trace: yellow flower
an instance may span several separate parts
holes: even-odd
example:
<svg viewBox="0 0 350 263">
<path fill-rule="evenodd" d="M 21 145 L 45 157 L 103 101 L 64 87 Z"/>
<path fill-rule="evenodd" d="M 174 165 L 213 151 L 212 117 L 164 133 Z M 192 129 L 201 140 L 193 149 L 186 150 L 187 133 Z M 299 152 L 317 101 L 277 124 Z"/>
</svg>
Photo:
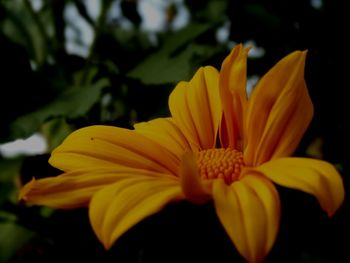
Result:
<svg viewBox="0 0 350 263">
<path fill-rule="evenodd" d="M 31 181 L 21 189 L 20 198 L 30 203 L 60 208 L 89 207 L 89 215 L 92 226 L 99 239 L 107 249 L 126 231 L 148 216 L 157 212 L 170 202 L 185 200 L 200 204 L 212 200 L 220 221 L 239 252 L 249 262 L 261 262 L 273 246 L 278 230 L 280 218 L 280 203 L 278 194 L 273 183 L 300 190 L 315 196 L 323 209 L 331 217 L 344 200 L 344 190 L 341 177 L 332 165 L 320 160 L 293 157 L 289 157 L 295 150 L 313 115 L 313 106 L 308 94 L 304 78 L 305 52 L 296 51 L 281 60 L 260 80 L 249 99 L 246 94 L 246 67 L 248 50 L 238 44 L 224 61 L 220 72 L 209 66 L 200 68 L 189 82 L 180 82 L 171 94 L 169 100 L 171 118 L 161 118 L 137 124 L 133 130 L 107 126 L 92 126 L 75 131 L 53 152 L 49 162 L 65 172 L 60 176 Z"/>
</svg>

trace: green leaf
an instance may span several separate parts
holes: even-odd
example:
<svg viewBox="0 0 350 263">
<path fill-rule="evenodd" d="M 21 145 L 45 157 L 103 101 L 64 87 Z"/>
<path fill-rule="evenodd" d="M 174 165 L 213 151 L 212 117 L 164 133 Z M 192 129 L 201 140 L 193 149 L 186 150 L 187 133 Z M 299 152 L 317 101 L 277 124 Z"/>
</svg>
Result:
<svg viewBox="0 0 350 263">
<path fill-rule="evenodd" d="M 217 21 L 224 18 L 228 7 L 228 1 L 222 0 L 218 0 L 214 1 L 208 1 L 208 4 L 206 10 L 206 18 L 211 20 L 213 21 Z"/>
<path fill-rule="evenodd" d="M 59 117 L 51 120 L 45 123 L 42 128 L 42 132 L 46 139 L 48 143 L 48 152 L 50 152 L 58 146 L 73 130 L 73 128 L 67 123 L 65 118 L 61 117 Z"/>
<path fill-rule="evenodd" d="M 0 263 L 8 262 L 18 249 L 20 248 L 32 238 L 36 235 L 34 232 L 29 230 L 14 223 L 9 221 L 10 222 L 0 223 Z"/>
<path fill-rule="evenodd" d="M 191 66 L 189 62 L 195 54 L 195 50 L 189 46 L 182 52 L 173 58 L 167 56 L 162 54 L 157 54 L 150 58 L 145 61 L 129 74 L 130 77 L 141 79 L 143 83 L 148 84 L 157 84 L 172 83 L 176 82 L 181 79 L 187 79 L 190 75 Z"/>
<path fill-rule="evenodd" d="M 55 100 L 42 108 L 36 111 L 18 118 L 10 126 L 11 139 L 24 138 L 29 136 L 35 132 L 38 131 L 42 124 L 51 119 L 57 117 L 63 117 L 71 119 L 84 116 L 100 98 L 102 89 L 109 85 L 109 81 L 104 78 L 97 81 L 96 83 L 80 87 L 73 87 L 64 93 Z"/>
<path fill-rule="evenodd" d="M 46 20 L 42 23 L 39 13 L 35 13 L 28 2 L 21 0 L 14 0 L 12 1 L 3 1 L 2 4 L 7 13 L 6 19 L 4 19 L 1 27 L 0 28 L 8 38 L 26 48 L 32 60 L 36 62 L 38 65 L 42 65 L 45 61 L 47 57 L 49 46 L 46 30 L 45 26 L 49 27 L 52 23 L 50 16 L 41 16 Z"/>
<path fill-rule="evenodd" d="M 245 7 L 246 11 L 248 15 L 255 18 L 255 19 L 261 23 L 260 26 L 262 26 L 267 29 L 271 29 L 275 30 L 282 29 L 283 22 L 278 16 L 273 14 L 274 13 L 269 12 L 263 4 L 247 4 Z"/>
<path fill-rule="evenodd" d="M 15 181 L 17 176 L 19 173 L 22 162 L 22 158 L 18 158 L 14 159 L 0 159 L 0 207 L 6 200 L 10 200 L 15 201 L 16 193 Z"/>
<path fill-rule="evenodd" d="M 191 62 L 198 53 L 197 48 L 200 46 L 193 43 L 194 40 L 204 33 L 213 28 L 214 24 L 199 24 L 193 23 L 180 31 L 171 34 L 165 39 L 161 49 L 157 53 L 152 54 L 140 63 L 132 70 L 128 74 L 129 77 L 139 79 L 146 84 L 156 84 L 173 83 L 183 79 L 187 79 L 194 72 L 191 72 L 193 67 Z"/>
<path fill-rule="evenodd" d="M 17 216 L 14 214 L 10 212 L 4 210 L 0 210 L 0 223 L 9 222 L 15 222 L 17 220 Z"/>
<path fill-rule="evenodd" d="M 169 55 L 177 51 L 190 43 L 200 36 L 204 33 L 216 26 L 215 24 L 201 23 L 192 23 L 190 24 L 184 28 L 176 32 L 171 32 L 168 36 L 164 41 L 162 49 L 159 51 L 162 53 L 168 54 Z"/>
</svg>

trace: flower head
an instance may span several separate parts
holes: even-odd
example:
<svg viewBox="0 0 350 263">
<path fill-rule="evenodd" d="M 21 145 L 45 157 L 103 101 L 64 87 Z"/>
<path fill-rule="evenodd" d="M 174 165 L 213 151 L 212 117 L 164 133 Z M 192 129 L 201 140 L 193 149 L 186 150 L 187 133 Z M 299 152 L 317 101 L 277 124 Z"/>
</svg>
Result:
<svg viewBox="0 0 350 263">
<path fill-rule="evenodd" d="M 313 113 L 313 108 L 304 79 L 304 68 L 306 52 L 297 51 L 285 57 L 263 76 L 248 99 L 246 93 L 246 69 L 248 49 L 238 45 L 223 62 L 220 72 L 209 66 L 200 68 L 189 82 L 180 82 L 168 98 L 171 117 L 157 119 L 137 124 L 133 130 L 107 126 L 91 126 L 75 131 L 53 152 L 49 163 L 65 172 L 57 177 L 33 180 L 21 189 L 20 198 L 31 203 L 60 208 L 70 208 L 88 206 L 91 224 L 98 238 L 107 249 L 126 231 L 148 216 L 157 212 L 170 202 L 185 200 L 198 204 L 213 201 L 218 217 L 240 254 L 249 262 L 261 262 L 273 246 L 278 231 L 280 216 L 280 201 L 274 183 L 303 191 L 315 196 L 323 209 L 331 217 L 344 200 L 344 190 L 342 180 L 336 169 L 329 163 L 314 159 L 291 157 L 311 120 Z"/>
</svg>

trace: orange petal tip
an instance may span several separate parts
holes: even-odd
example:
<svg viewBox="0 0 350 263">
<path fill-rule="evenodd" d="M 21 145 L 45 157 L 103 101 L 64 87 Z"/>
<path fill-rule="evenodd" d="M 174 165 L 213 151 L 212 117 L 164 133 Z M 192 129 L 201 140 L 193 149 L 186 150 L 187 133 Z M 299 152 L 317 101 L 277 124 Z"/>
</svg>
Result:
<svg viewBox="0 0 350 263">
<path fill-rule="evenodd" d="M 20 191 L 18 197 L 18 201 L 25 200 L 23 201 L 27 201 L 28 200 L 27 196 L 28 194 L 33 188 L 36 182 L 36 179 L 33 177 L 31 181 L 24 185 L 22 189 Z"/>
</svg>

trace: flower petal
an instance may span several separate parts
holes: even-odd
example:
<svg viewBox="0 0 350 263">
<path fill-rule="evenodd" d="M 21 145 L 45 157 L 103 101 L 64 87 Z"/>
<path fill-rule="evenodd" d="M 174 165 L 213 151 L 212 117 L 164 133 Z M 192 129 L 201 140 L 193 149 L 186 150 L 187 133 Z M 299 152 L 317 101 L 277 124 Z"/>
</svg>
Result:
<svg viewBox="0 0 350 263">
<path fill-rule="evenodd" d="M 83 207 L 87 206 L 94 193 L 109 185 L 129 177 L 142 176 L 146 175 L 152 178 L 172 176 L 153 172 L 128 168 L 121 168 L 117 169 L 113 168 L 95 167 L 94 168 L 80 169 L 64 173 L 58 176 L 45 178 L 37 180 L 34 178 L 21 189 L 19 195 L 19 200 L 23 200 L 29 203 L 37 205 L 44 205 L 56 208 L 70 208 Z"/>
<path fill-rule="evenodd" d="M 215 68 L 208 66 L 199 69 L 191 80 L 190 82 L 180 82 L 172 92 L 169 98 L 169 106 L 173 119 L 186 137 L 188 141 L 198 149 L 207 149 L 215 146 L 217 133 L 222 113 L 218 84 L 219 80 L 219 74 Z"/>
<path fill-rule="evenodd" d="M 23 200 L 29 203 L 39 205 L 44 205 L 57 208 L 71 208 L 87 206 L 88 203 L 92 195 L 101 188 L 111 183 L 114 183 L 118 177 L 115 170 L 101 168 L 97 169 L 84 169 L 67 172 L 55 177 L 50 177 L 37 180 L 34 178 L 20 189 L 19 200 Z"/>
<path fill-rule="evenodd" d="M 323 210 L 327 212 L 329 216 L 332 216 L 342 203 L 344 199 L 344 188 L 341 176 L 339 174 L 335 168 L 329 163 L 319 160 L 303 158 L 279 158 L 266 163 L 256 168 L 263 173 L 274 182 L 283 186 L 300 190 L 315 196 L 318 200 Z"/>
<path fill-rule="evenodd" d="M 280 216 L 280 205 L 278 193 L 272 183 L 256 172 L 252 171 L 251 174 L 247 174 L 240 180 L 235 182 L 229 186 L 225 184 L 222 180 L 215 180 L 213 187 L 213 198 L 217 214 L 227 233 L 235 245 L 240 254 L 249 262 L 253 263 L 262 261 L 270 250 L 275 240 L 278 231 Z"/>
<path fill-rule="evenodd" d="M 173 118 L 160 118 L 145 122 L 138 123 L 134 125 L 135 131 L 145 136 L 151 140 L 166 148 L 168 151 L 173 153 L 180 160 L 181 156 L 186 152 L 191 150 L 192 148 L 181 131 L 176 125 L 172 119 Z"/>
<path fill-rule="evenodd" d="M 109 186 L 96 193 L 92 199 L 89 208 L 89 215 L 92 226 L 98 238 L 104 245 L 106 249 L 110 248 L 119 237 L 133 226 L 145 218 L 157 212 L 170 202 L 182 200 L 184 198 L 180 186 L 179 182 L 176 177 L 170 178 L 151 178 L 147 176 L 139 176 L 135 177 L 130 177 L 124 180 Z"/>
<path fill-rule="evenodd" d="M 304 78 L 304 69 L 306 52 L 297 51 L 287 56 L 279 62 L 259 81 L 252 94 L 248 104 L 245 131 L 247 144 L 245 150 L 245 162 L 249 165 L 256 166 L 273 158 L 289 156 L 294 152 L 311 120 L 313 113 L 313 106 L 308 94 Z"/>
<path fill-rule="evenodd" d="M 220 73 L 220 94 L 224 115 L 221 127 L 220 134 L 221 143 L 223 147 L 231 147 L 237 149 L 241 149 L 243 141 L 243 122 L 247 100 L 246 85 L 247 63 L 247 59 L 248 49 L 244 49 L 242 45 L 237 45 L 231 52 L 229 56 L 224 61 Z"/>
<path fill-rule="evenodd" d="M 199 175 L 196 157 L 194 153 L 188 152 L 183 155 L 182 158 L 179 175 L 180 175 L 182 189 L 185 196 L 187 200 L 193 203 L 198 204 L 202 204 L 206 202 L 211 199 L 211 192 L 212 180 L 202 180 Z"/>
<path fill-rule="evenodd" d="M 90 126 L 76 131 L 69 135 L 61 145 L 54 150 L 49 161 L 53 166 L 64 171 L 92 167 L 129 167 L 137 169 L 143 169 L 151 171 L 167 173 L 175 175 L 178 173 L 179 160 L 174 154 L 163 147 L 144 136 L 131 130 L 107 126 Z"/>
</svg>

